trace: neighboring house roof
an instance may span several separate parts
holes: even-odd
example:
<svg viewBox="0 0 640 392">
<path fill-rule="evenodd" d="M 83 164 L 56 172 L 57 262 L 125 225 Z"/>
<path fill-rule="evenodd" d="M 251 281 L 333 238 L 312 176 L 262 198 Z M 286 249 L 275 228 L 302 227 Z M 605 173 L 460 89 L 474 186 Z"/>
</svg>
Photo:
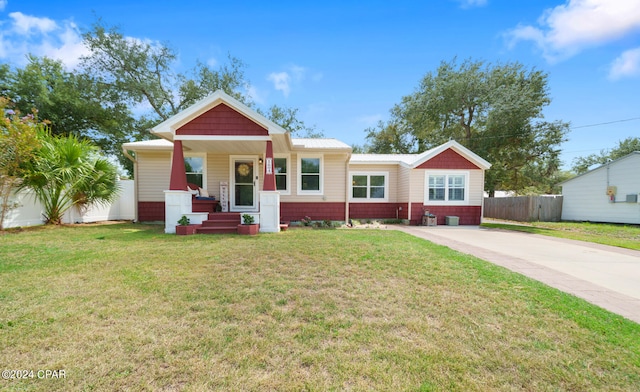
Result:
<svg viewBox="0 0 640 392">
<path fill-rule="evenodd" d="M 456 141 L 452 140 L 448 142 L 419 154 L 353 154 L 349 164 L 399 164 L 411 168 L 415 168 L 445 151 L 450 148 L 452 149 L 478 167 L 485 170 L 490 168 L 491 164 Z"/>
<path fill-rule="evenodd" d="M 589 174 L 597 171 L 602 170 L 611 165 L 614 165 L 621 161 L 635 157 L 640 156 L 640 151 L 635 151 L 625 156 L 609 162 L 602 165 L 598 167 L 583 173 L 564 181 L 559 183 L 561 186 L 574 180 L 582 177 Z"/>
</svg>

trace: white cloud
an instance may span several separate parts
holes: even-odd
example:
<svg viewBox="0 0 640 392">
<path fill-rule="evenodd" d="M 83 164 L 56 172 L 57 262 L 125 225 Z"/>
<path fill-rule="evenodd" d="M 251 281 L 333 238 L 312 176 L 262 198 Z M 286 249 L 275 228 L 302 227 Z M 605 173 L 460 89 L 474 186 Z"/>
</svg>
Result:
<svg viewBox="0 0 640 392">
<path fill-rule="evenodd" d="M 314 72 L 309 79 L 310 70 L 305 67 L 293 64 L 286 67 L 286 71 L 278 72 L 273 72 L 267 76 L 267 80 L 272 82 L 275 89 L 281 91 L 285 97 L 288 97 L 294 87 L 298 87 L 305 81 L 308 79 L 316 83 L 322 80 L 323 76 L 322 72 Z"/>
<path fill-rule="evenodd" d="M 616 58 L 612 63 L 609 74 L 609 78 L 613 80 L 618 80 L 622 78 L 640 76 L 640 47 L 623 52 L 618 58 Z"/>
<path fill-rule="evenodd" d="M 245 95 L 252 101 L 260 105 L 264 105 L 266 103 L 266 99 L 263 95 L 261 91 L 259 91 L 257 87 L 249 84 L 244 87 L 245 89 Z"/>
<path fill-rule="evenodd" d="M 297 66 L 298 65 L 293 65 L 289 67 L 289 68 L 293 77 L 296 81 L 301 81 L 305 79 L 306 73 L 307 71 L 305 67 Z"/>
<path fill-rule="evenodd" d="M 489 0 L 458 0 L 459 3 L 461 8 L 466 9 L 477 7 L 482 7 L 486 5 L 488 1 Z"/>
<path fill-rule="evenodd" d="M 551 62 L 560 60 L 573 56 L 586 48 L 613 41 L 636 31 L 640 31 L 640 2 L 627 0 L 570 0 L 564 4 L 544 11 L 538 22 L 539 26 L 521 25 L 506 33 L 511 48 L 520 41 L 533 41 L 542 51 L 546 59 Z"/>
<path fill-rule="evenodd" d="M 8 2 L 7 0 L 0 0 L 0 11 L 3 11 L 5 9 Z"/>
<path fill-rule="evenodd" d="M 0 59 L 21 66 L 27 63 L 27 54 L 32 54 L 38 56 L 45 56 L 59 60 L 68 68 L 74 68 L 79 62 L 79 57 L 88 53 L 87 48 L 83 45 L 81 35 L 76 24 L 65 20 L 61 25 L 49 18 L 26 15 L 20 12 L 11 12 L 8 20 L 0 20 L 0 24 L 7 27 L 0 32 Z"/>
<path fill-rule="evenodd" d="M 281 91 L 285 97 L 289 96 L 291 90 L 290 83 L 291 79 L 290 75 L 286 72 L 274 73 L 269 74 L 267 79 L 273 83 L 275 89 Z"/>
<path fill-rule="evenodd" d="M 42 48 L 42 52 L 45 56 L 61 60 L 68 68 L 75 68 L 79 63 L 80 57 L 89 54 L 89 50 L 83 43 L 81 35 L 78 32 L 77 26 L 74 24 L 65 25 L 65 30 L 58 35 L 59 40 L 54 41 L 54 45 L 51 45 L 50 41 L 47 41 Z"/>
<path fill-rule="evenodd" d="M 8 15 L 13 21 L 13 28 L 18 35 L 28 35 L 40 33 L 48 33 L 58 28 L 56 22 L 48 18 L 41 18 L 23 14 L 20 12 L 13 12 Z"/>
<path fill-rule="evenodd" d="M 216 67 L 218 64 L 218 62 L 216 58 L 210 57 L 212 58 L 207 59 L 206 64 L 210 67 Z"/>
</svg>

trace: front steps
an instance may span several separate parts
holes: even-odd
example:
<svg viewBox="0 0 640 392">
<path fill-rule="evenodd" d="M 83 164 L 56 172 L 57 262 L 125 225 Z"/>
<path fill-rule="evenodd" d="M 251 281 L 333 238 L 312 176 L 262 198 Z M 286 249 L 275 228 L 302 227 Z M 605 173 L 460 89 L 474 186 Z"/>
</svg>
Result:
<svg viewBox="0 0 640 392">
<path fill-rule="evenodd" d="M 240 213 L 235 212 L 219 212 L 217 213 L 209 213 L 207 220 L 203 221 L 202 225 L 196 229 L 196 234 L 214 234 L 237 233 L 237 227 L 241 222 Z"/>
</svg>

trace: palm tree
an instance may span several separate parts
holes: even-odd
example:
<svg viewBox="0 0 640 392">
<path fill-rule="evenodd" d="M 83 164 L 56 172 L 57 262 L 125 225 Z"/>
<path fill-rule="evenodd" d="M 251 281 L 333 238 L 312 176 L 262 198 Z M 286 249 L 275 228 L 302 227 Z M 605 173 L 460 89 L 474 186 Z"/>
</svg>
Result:
<svg viewBox="0 0 640 392">
<path fill-rule="evenodd" d="M 28 188 L 33 190 L 37 198 L 44 207 L 45 224 L 60 224 L 64 213 L 75 206 L 81 210 L 93 204 L 107 204 L 115 200 L 119 189 L 116 182 L 117 171 L 115 165 L 98 155 L 98 148 L 86 139 L 82 140 L 73 135 L 65 136 L 54 136 L 44 132 L 40 134 L 41 146 L 37 151 L 36 156 L 28 165 L 20 189 Z"/>
</svg>

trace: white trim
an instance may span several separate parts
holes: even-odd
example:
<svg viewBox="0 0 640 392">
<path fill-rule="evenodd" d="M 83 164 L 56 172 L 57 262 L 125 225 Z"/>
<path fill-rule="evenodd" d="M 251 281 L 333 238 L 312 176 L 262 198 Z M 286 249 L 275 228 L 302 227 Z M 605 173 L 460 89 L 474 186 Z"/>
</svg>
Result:
<svg viewBox="0 0 640 392">
<path fill-rule="evenodd" d="M 270 136 L 242 136 L 220 135 L 176 135 L 173 140 L 200 141 L 270 141 L 272 140 Z"/>
<path fill-rule="evenodd" d="M 388 202 L 389 198 L 389 172 L 371 171 L 372 172 L 364 171 L 350 171 L 348 175 L 349 181 L 349 202 L 361 202 L 365 203 L 378 202 Z M 367 198 L 353 198 L 353 176 L 367 176 Z M 370 198 L 370 176 L 384 176 L 384 198 Z"/>
<path fill-rule="evenodd" d="M 423 204 L 426 205 L 470 205 L 470 171 L 466 170 L 425 170 Z M 448 177 L 452 175 L 464 175 L 465 179 L 464 200 L 458 201 L 448 201 Z M 445 175 L 445 200 L 429 200 L 429 176 L 437 176 L 440 175 Z"/>
<path fill-rule="evenodd" d="M 297 154 L 297 195 L 323 195 L 324 175 L 324 154 Z M 301 161 L 303 158 L 314 159 L 319 159 L 319 172 L 319 191 L 314 191 L 302 190 L 302 168 Z"/>
<path fill-rule="evenodd" d="M 291 195 L 291 178 L 292 174 L 291 167 L 291 155 L 289 154 L 274 154 L 274 159 L 283 158 L 287 160 L 286 163 L 286 185 L 287 189 L 285 191 L 276 189 L 282 195 Z M 277 177 L 277 173 L 274 173 L 274 177 Z M 274 163 L 274 169 L 275 167 L 275 161 Z"/>
<path fill-rule="evenodd" d="M 259 212 L 258 194 L 258 190 L 260 182 L 261 171 L 258 162 L 258 155 L 229 155 L 229 208 L 231 212 Z M 235 175 L 234 171 L 235 169 L 234 162 L 237 160 L 252 160 L 254 164 L 254 174 L 253 187 L 254 195 L 253 199 L 254 203 L 253 206 L 248 207 L 240 206 L 242 207 L 235 206 Z"/>
</svg>

